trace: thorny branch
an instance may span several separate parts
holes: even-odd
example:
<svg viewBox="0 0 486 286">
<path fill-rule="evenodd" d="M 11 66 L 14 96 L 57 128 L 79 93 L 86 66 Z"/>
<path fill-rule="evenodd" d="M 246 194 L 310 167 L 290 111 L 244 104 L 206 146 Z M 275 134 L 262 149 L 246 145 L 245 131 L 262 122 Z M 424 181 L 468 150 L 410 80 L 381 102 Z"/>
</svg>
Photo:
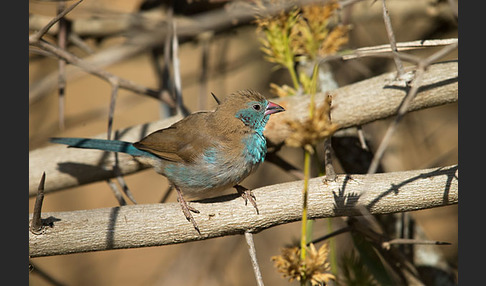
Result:
<svg viewBox="0 0 486 286">
<path fill-rule="evenodd" d="M 76 6 L 80 4 L 83 0 L 79 0 L 79 1 L 73 4 L 66 9 L 60 13 L 55 17 L 46 25 L 36 33 L 32 34 L 29 38 L 29 43 L 33 42 L 37 42 L 41 40 L 41 39 L 49 30 L 55 24 L 61 19 L 74 9 Z"/>
<path fill-rule="evenodd" d="M 385 26 L 392 51 L 393 56 L 397 70 L 398 74 L 398 78 L 401 78 L 404 74 L 405 73 L 403 65 L 400 58 L 397 56 L 398 52 L 395 37 L 391 23 L 391 20 L 389 14 L 388 9 L 386 5 L 386 0 L 382 0 L 383 17 L 384 19 Z"/>
<path fill-rule="evenodd" d="M 41 235 L 29 234 L 29 249 L 31 257 L 55 255 L 82 252 L 173 244 L 234 234 L 242 234 L 246 231 L 254 233 L 278 225 L 301 220 L 301 195 L 302 181 L 295 181 L 252 190 L 259 202 L 260 214 L 256 214 L 252 207 L 245 206 L 239 196 L 232 195 L 201 201 L 194 201 L 190 204 L 201 212 L 195 216 L 201 231 L 201 235 L 197 233 L 184 217 L 177 203 L 127 205 L 120 207 L 64 212 L 53 212 L 44 214 L 54 220 L 53 224 Z M 309 179 L 309 213 L 312 219 L 341 216 L 354 216 L 362 213 L 355 205 L 359 202 L 365 205 L 370 214 L 381 214 L 408 211 L 454 204 L 458 204 L 458 165 L 449 167 L 365 175 L 352 175 L 352 181 L 348 175 L 338 175 L 335 182 L 328 182 L 322 177 Z M 346 198 L 353 195 L 358 198 L 354 201 Z M 373 186 L 366 193 L 363 186 Z M 447 200 L 443 199 L 447 192 Z M 400 186 L 397 191 L 394 186 Z"/>
<path fill-rule="evenodd" d="M 58 58 L 65 60 L 67 63 L 75 65 L 87 72 L 100 78 L 108 82 L 116 79 L 119 83 L 119 87 L 132 91 L 136 93 L 147 95 L 155 98 L 159 98 L 159 93 L 155 90 L 145 87 L 126 79 L 121 78 L 109 72 L 100 69 L 87 63 L 80 58 L 68 52 L 41 39 L 41 40 L 34 42 L 29 39 L 29 44 L 37 47 L 53 55 Z M 176 105 L 170 97 L 163 97 L 161 100 L 173 108 Z"/>
<path fill-rule="evenodd" d="M 83 0 L 80 0 L 69 7 L 60 13 L 54 18 L 44 27 L 36 33 L 29 36 L 29 45 L 34 46 L 50 54 L 67 63 L 75 65 L 87 72 L 96 76 L 97 76 L 110 83 L 116 82 L 119 87 L 141 94 L 143 94 L 158 98 L 158 93 L 156 91 L 142 86 L 125 79 L 120 78 L 106 71 L 100 69 L 90 64 L 61 47 L 58 47 L 42 39 L 42 38 L 52 26 L 63 18 L 68 13 L 74 9 Z M 175 104 L 171 98 L 164 97 L 160 99 L 171 107 L 175 106 Z"/>
<path fill-rule="evenodd" d="M 442 49 L 428 57 L 423 60 L 418 60 L 418 67 L 415 72 L 414 77 L 410 84 L 410 88 L 408 92 L 404 98 L 398 110 L 395 118 L 390 124 L 374 156 L 367 173 L 371 174 L 375 173 L 381 160 L 388 145 L 392 135 L 396 129 L 398 124 L 404 115 L 408 112 L 410 105 L 412 101 L 415 97 L 419 89 L 422 84 L 423 77 L 426 70 L 431 64 L 446 55 L 450 52 L 458 47 L 458 43 L 457 42 L 444 47 Z"/>
</svg>

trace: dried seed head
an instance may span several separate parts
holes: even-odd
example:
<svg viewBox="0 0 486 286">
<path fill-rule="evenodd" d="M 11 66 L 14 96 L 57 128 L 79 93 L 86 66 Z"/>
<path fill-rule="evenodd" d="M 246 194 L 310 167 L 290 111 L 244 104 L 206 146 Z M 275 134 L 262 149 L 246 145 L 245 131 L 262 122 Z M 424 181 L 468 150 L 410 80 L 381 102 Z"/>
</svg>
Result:
<svg viewBox="0 0 486 286">
<path fill-rule="evenodd" d="M 300 247 L 295 247 L 283 248 L 281 251 L 281 255 L 272 257 L 274 264 L 278 271 L 282 273 L 284 277 L 289 279 L 290 282 L 294 280 L 303 281 L 309 281 L 313 285 L 324 285 L 331 280 L 335 280 L 335 276 L 330 273 L 330 265 L 327 261 L 329 250 L 327 242 L 317 251 L 313 244 L 310 244 L 307 250 L 307 255 L 304 262 L 300 259 Z"/>
<path fill-rule="evenodd" d="M 331 123 L 329 114 L 331 109 L 331 96 L 328 94 L 324 103 L 318 108 L 312 112 L 313 116 L 311 116 L 302 122 L 298 121 L 287 121 L 286 123 L 292 131 L 291 135 L 284 141 L 288 146 L 295 147 L 301 147 L 313 154 L 314 150 L 314 146 L 321 140 L 332 135 L 338 128 L 338 125 Z"/>
</svg>

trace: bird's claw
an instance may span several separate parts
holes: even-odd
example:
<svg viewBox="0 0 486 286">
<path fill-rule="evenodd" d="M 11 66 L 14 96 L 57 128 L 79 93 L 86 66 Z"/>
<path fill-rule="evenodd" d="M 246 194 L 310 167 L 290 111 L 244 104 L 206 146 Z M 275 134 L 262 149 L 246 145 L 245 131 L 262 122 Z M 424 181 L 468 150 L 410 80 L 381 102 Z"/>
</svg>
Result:
<svg viewBox="0 0 486 286">
<path fill-rule="evenodd" d="M 259 213 L 259 211 L 256 202 L 256 198 L 252 191 L 240 185 L 235 185 L 234 187 L 237 191 L 242 197 L 245 201 L 245 205 L 247 205 L 248 201 L 252 204 L 258 215 Z"/>
<path fill-rule="evenodd" d="M 201 233 L 197 224 L 191 213 L 192 212 L 196 213 L 200 213 L 199 210 L 198 210 L 193 207 L 188 205 L 188 204 L 182 196 L 182 194 L 179 189 L 176 188 L 178 195 L 177 199 L 181 206 L 183 213 L 185 216 L 187 220 L 191 222 L 198 233 L 201 234 Z"/>
</svg>

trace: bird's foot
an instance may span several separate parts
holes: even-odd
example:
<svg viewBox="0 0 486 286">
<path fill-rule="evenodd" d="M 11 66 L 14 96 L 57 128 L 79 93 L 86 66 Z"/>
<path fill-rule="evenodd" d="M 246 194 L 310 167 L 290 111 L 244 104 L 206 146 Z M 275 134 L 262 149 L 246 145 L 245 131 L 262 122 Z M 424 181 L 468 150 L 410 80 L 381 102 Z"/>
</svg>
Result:
<svg viewBox="0 0 486 286">
<path fill-rule="evenodd" d="M 176 188 L 178 196 L 177 199 L 187 220 L 191 222 L 198 233 L 201 234 L 201 233 L 197 224 L 191 213 L 192 212 L 196 213 L 200 213 L 198 210 L 188 204 L 183 197 L 181 191 L 177 188 Z"/>
<path fill-rule="evenodd" d="M 234 187 L 237 191 L 243 198 L 245 201 L 245 205 L 247 205 L 247 202 L 250 201 L 250 202 L 256 210 L 257 214 L 259 214 L 259 211 L 256 202 L 256 198 L 252 192 L 252 191 L 240 185 L 235 185 Z"/>
</svg>

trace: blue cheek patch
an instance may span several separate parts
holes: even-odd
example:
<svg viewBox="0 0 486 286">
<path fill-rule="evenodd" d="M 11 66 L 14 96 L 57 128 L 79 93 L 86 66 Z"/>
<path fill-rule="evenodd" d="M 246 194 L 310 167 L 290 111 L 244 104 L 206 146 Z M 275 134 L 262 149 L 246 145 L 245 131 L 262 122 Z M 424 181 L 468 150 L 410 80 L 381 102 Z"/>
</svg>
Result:
<svg viewBox="0 0 486 286">
<path fill-rule="evenodd" d="M 268 103 L 266 101 L 262 103 L 260 102 L 254 101 L 247 104 L 248 107 L 239 111 L 234 116 L 241 119 L 244 124 L 252 128 L 257 130 L 257 132 L 261 131 L 262 133 L 269 116 L 264 114 L 264 110 Z M 253 109 L 253 105 L 257 104 L 261 106 L 261 110 L 257 111 L 258 110 Z"/>
</svg>

